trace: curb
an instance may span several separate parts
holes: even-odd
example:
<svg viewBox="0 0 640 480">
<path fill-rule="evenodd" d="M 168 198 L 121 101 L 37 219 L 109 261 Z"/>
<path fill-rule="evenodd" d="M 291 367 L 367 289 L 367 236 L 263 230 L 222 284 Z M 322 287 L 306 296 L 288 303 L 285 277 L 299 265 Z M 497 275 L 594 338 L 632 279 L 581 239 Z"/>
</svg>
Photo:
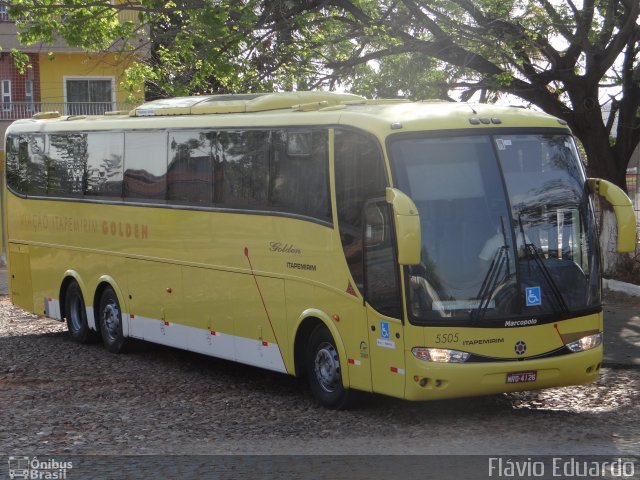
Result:
<svg viewBox="0 0 640 480">
<path fill-rule="evenodd" d="M 610 290 L 619 292 L 627 294 L 627 295 L 640 297 L 640 286 L 627 283 L 611 279 L 603 279 L 603 286 Z"/>
</svg>

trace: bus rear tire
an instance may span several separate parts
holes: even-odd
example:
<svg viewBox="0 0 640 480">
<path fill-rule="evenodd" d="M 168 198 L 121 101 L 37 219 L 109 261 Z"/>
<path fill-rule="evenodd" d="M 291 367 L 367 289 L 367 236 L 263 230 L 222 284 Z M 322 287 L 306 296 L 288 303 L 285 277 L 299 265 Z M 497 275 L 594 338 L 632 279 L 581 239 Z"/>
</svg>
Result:
<svg viewBox="0 0 640 480">
<path fill-rule="evenodd" d="M 64 298 L 64 308 L 66 324 L 71 337 L 75 341 L 82 344 L 88 342 L 94 338 L 95 334 L 88 325 L 86 307 L 80 287 L 76 281 L 72 281 L 68 286 Z"/>
<path fill-rule="evenodd" d="M 311 333 L 308 346 L 306 366 L 308 378 L 312 393 L 316 400 L 326 408 L 338 410 L 346 409 L 352 406 L 354 397 L 354 392 L 347 389 L 343 386 L 341 364 L 335 342 L 329 330 L 323 325 L 318 325 Z"/>
<path fill-rule="evenodd" d="M 125 349 L 127 338 L 123 335 L 122 315 L 118 299 L 116 293 L 111 287 L 107 287 L 102 293 L 100 297 L 98 315 L 100 329 L 104 346 L 110 353 L 122 353 Z"/>
</svg>

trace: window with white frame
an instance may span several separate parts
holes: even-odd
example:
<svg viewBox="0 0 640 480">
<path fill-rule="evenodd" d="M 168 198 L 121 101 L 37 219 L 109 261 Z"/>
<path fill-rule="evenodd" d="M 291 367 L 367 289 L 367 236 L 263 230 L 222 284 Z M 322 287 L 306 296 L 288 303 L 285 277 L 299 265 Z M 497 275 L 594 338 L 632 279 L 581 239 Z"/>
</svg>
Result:
<svg viewBox="0 0 640 480">
<path fill-rule="evenodd" d="M 33 112 L 34 108 L 34 85 L 32 79 L 26 79 L 25 82 L 25 107 L 27 112 Z"/>
<path fill-rule="evenodd" d="M 12 107 L 11 102 L 12 104 L 11 89 L 11 80 L 2 80 L 2 88 L 1 86 L 2 94 L 2 111 L 6 112 L 11 111 Z"/>
<path fill-rule="evenodd" d="M 113 86 L 114 81 L 112 77 L 104 78 L 65 78 L 65 86 L 67 106 L 67 114 L 72 115 L 87 115 L 104 114 L 105 112 L 113 109 L 113 95 L 114 91 Z"/>
<path fill-rule="evenodd" d="M 8 11 L 7 10 L 7 6 L 5 5 L 0 5 L 0 21 L 9 21 Z"/>
</svg>

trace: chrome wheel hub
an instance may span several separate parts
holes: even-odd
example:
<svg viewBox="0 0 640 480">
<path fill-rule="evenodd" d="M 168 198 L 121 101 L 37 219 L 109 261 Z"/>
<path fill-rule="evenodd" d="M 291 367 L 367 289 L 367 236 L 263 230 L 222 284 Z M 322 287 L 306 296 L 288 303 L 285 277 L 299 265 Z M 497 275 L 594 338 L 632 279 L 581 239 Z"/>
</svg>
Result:
<svg viewBox="0 0 640 480">
<path fill-rule="evenodd" d="M 113 339 L 117 338 L 119 329 L 120 321 L 120 315 L 118 307 L 114 303 L 109 303 L 104 307 L 103 314 L 104 324 L 108 335 Z"/>
<path fill-rule="evenodd" d="M 329 343 L 324 343 L 319 346 L 315 359 L 315 373 L 318 383 L 325 392 L 332 393 L 340 386 L 341 378 L 340 364 L 338 354 L 334 346 Z"/>
</svg>

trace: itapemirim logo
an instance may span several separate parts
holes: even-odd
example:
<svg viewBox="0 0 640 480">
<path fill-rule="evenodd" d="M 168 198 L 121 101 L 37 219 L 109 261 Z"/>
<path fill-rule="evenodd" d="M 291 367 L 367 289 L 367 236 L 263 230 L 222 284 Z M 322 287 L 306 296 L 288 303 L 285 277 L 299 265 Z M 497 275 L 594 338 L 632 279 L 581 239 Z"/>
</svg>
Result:
<svg viewBox="0 0 640 480">
<path fill-rule="evenodd" d="M 27 479 L 50 480 L 62 480 L 67 479 L 68 471 L 74 467 L 71 461 L 61 461 L 51 458 L 44 460 L 40 460 L 36 457 L 31 458 L 27 456 L 10 456 L 8 460 L 9 474 L 9 479 Z"/>
</svg>

